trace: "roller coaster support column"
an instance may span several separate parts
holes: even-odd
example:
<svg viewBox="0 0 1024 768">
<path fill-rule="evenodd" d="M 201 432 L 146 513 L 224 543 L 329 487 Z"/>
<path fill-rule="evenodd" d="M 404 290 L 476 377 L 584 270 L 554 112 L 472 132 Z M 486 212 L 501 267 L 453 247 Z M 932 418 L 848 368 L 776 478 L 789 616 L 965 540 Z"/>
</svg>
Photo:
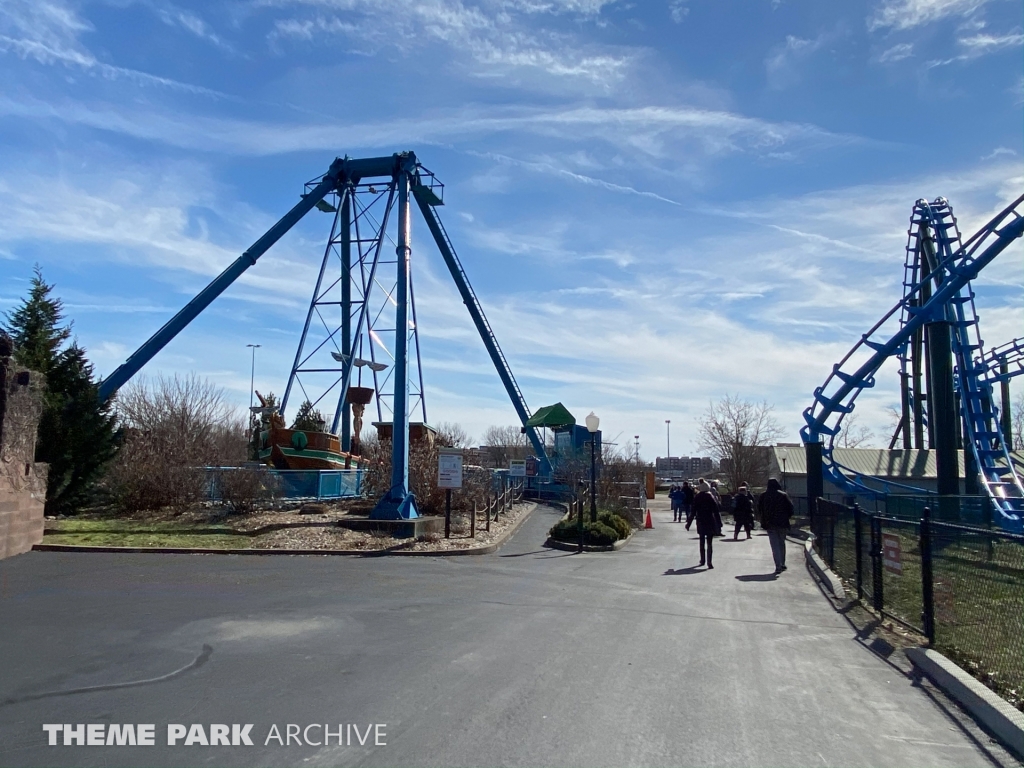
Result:
<svg viewBox="0 0 1024 768">
<path fill-rule="evenodd" d="M 806 442 L 805 447 L 807 474 L 806 487 L 808 513 L 812 521 L 817 511 L 816 506 L 817 499 L 824 494 L 823 480 L 822 442 Z"/>
<path fill-rule="evenodd" d="M 999 369 L 1001 378 L 1000 383 L 1001 407 L 1000 415 L 1001 429 L 1006 446 L 1013 447 L 1012 420 L 1011 405 L 1009 383 L 1009 366 L 1007 360 L 1003 359 L 1000 363 Z"/>
<path fill-rule="evenodd" d="M 411 251 L 410 238 L 410 167 L 403 167 L 398 175 L 397 184 L 399 193 L 397 261 L 396 318 L 392 439 L 392 476 L 390 489 L 379 501 L 370 515 L 371 519 L 410 519 L 419 517 L 413 496 L 408 489 L 409 431 L 408 416 L 409 392 L 408 357 L 409 325 L 409 271 Z"/>
<path fill-rule="evenodd" d="M 928 359 L 931 388 L 929 392 L 933 422 L 930 426 L 934 441 L 933 446 L 936 454 L 937 488 L 939 496 L 956 496 L 960 493 L 957 441 L 957 413 L 953 377 L 951 346 L 951 325 L 946 319 L 927 324 Z"/>
</svg>

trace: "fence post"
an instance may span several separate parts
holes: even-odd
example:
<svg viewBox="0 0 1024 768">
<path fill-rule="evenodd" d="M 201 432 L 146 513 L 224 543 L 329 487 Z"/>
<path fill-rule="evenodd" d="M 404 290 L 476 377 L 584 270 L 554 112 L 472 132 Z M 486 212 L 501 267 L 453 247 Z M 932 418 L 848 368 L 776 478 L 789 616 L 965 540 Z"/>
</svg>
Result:
<svg viewBox="0 0 1024 768">
<path fill-rule="evenodd" d="M 881 522 L 878 516 L 872 515 L 870 519 L 870 554 L 872 558 L 873 584 L 873 607 L 878 611 L 882 611 L 884 606 L 883 572 Z"/>
<path fill-rule="evenodd" d="M 930 507 L 923 507 L 920 525 L 920 540 L 923 610 L 922 620 L 924 632 L 930 645 L 934 645 L 935 640 L 932 559 L 931 514 Z"/>
<path fill-rule="evenodd" d="M 857 502 L 855 502 L 853 507 L 854 511 L 854 525 L 855 529 L 854 533 L 855 543 L 855 571 L 857 596 L 858 600 L 863 600 L 863 552 L 862 511 Z"/>
<path fill-rule="evenodd" d="M 491 511 L 489 506 L 486 510 L 486 519 L 485 528 L 486 532 L 490 532 L 491 528 L 491 515 L 490 513 Z"/>
<path fill-rule="evenodd" d="M 477 509 L 477 505 L 474 499 L 473 506 L 473 512 L 471 518 L 471 538 L 475 539 L 476 525 Z"/>
</svg>

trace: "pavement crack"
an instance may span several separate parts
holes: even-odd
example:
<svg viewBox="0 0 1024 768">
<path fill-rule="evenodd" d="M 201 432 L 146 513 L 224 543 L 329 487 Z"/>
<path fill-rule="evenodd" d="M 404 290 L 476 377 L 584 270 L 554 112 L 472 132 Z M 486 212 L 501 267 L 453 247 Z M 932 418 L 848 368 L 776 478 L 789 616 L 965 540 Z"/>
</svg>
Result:
<svg viewBox="0 0 1024 768">
<path fill-rule="evenodd" d="M 200 667 L 207 662 L 213 653 L 213 649 L 210 645 L 204 644 L 201 653 L 190 663 L 174 671 L 158 677 L 120 683 L 105 684 L 58 691 L 51 691 L 6 699 L 0 702 L 0 707 L 30 701 L 48 698 L 135 687 L 156 684 L 170 680 Z"/>
</svg>

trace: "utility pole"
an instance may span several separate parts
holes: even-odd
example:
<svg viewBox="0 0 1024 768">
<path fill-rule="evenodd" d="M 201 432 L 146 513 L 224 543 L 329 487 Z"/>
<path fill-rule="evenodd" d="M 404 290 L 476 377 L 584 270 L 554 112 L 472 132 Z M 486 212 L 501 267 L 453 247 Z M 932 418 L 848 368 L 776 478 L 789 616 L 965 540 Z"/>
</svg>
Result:
<svg viewBox="0 0 1024 768">
<path fill-rule="evenodd" d="M 666 440 L 667 458 L 671 460 L 670 439 L 670 420 L 665 420 L 666 426 Z"/>
</svg>

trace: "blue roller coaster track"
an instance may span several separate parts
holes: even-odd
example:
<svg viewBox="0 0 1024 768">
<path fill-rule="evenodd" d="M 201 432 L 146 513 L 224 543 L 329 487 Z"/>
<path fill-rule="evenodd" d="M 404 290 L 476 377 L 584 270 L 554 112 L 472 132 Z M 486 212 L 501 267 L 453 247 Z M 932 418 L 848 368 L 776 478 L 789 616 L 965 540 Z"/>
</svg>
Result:
<svg viewBox="0 0 1024 768">
<path fill-rule="evenodd" d="M 986 352 L 981 340 L 971 281 L 1024 232 L 1024 196 L 1020 197 L 963 243 L 950 204 L 943 198 L 916 201 L 911 218 L 902 299 L 865 333 L 814 393 L 814 403 L 804 411 L 803 442 L 822 444 L 822 470 L 832 483 L 850 493 L 873 496 L 889 493 L 925 493 L 929 492 L 861 474 L 839 463 L 833 450 L 845 416 L 853 411 L 860 392 L 875 386 L 878 371 L 890 357 L 899 361 L 903 398 L 902 422 L 893 443 L 902 434 L 904 447 L 925 447 L 926 431 L 929 446 L 934 445 L 932 431 L 943 412 L 940 398 L 930 390 L 932 371 L 922 364 L 930 356 L 938 360 L 952 356 L 954 367 L 952 376 L 959 407 L 959 433 L 966 455 L 968 470 L 992 505 L 997 523 L 1006 528 L 1020 531 L 1024 517 L 1024 472 L 1007 445 L 1008 430 L 994 399 L 994 388 L 1024 371 L 1024 340 L 1019 339 Z M 949 349 L 926 349 L 935 339 L 925 332 L 932 323 L 949 326 Z"/>
</svg>

